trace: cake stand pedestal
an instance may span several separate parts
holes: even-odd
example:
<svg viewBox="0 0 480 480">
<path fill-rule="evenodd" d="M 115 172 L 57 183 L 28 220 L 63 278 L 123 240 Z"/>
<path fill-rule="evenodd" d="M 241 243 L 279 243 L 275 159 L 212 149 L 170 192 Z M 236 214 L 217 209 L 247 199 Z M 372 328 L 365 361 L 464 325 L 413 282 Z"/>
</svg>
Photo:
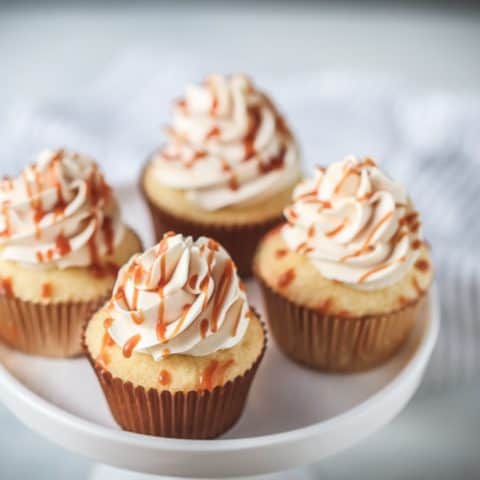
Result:
<svg viewBox="0 0 480 480">
<path fill-rule="evenodd" d="M 351 375 L 324 374 L 303 368 L 288 360 L 279 352 L 271 338 L 265 359 L 254 382 L 244 415 L 235 427 L 219 439 L 206 441 L 158 438 L 121 431 L 112 419 L 99 385 L 86 359 L 56 360 L 27 356 L 0 345 L 0 399 L 27 426 L 67 449 L 89 457 L 101 464 L 95 467 L 91 475 L 91 480 L 152 480 L 160 475 L 164 478 L 218 478 L 266 475 L 265 479 L 283 478 L 294 479 L 309 478 L 308 469 L 288 471 L 283 474 L 272 474 L 309 465 L 352 446 L 391 421 L 405 406 L 418 388 L 437 338 L 439 323 L 436 293 L 432 292 L 429 315 L 419 322 L 404 348 L 386 364 L 368 372 Z M 249 282 L 249 297 L 254 306 L 263 314 L 257 284 Z"/>
</svg>

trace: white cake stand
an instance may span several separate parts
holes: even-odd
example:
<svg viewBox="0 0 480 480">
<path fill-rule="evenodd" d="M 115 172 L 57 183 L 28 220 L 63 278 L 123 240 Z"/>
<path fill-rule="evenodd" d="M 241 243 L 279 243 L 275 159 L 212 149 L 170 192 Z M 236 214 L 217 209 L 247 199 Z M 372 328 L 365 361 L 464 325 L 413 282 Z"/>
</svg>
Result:
<svg viewBox="0 0 480 480">
<path fill-rule="evenodd" d="M 244 415 L 236 426 L 220 439 L 207 441 L 158 438 L 124 432 L 114 423 L 96 378 L 86 359 L 54 360 L 24 355 L 0 345 L 0 399 L 27 426 L 67 449 L 87 456 L 101 463 L 92 471 L 91 480 L 129 480 L 152 479 L 148 474 L 180 477 L 219 478 L 269 474 L 266 478 L 286 478 L 290 480 L 306 478 L 306 470 L 274 475 L 270 473 L 303 467 L 351 446 L 391 421 L 409 401 L 419 385 L 437 338 L 439 319 L 436 296 L 433 292 L 429 317 L 418 324 L 405 347 L 387 364 L 366 373 L 351 375 L 322 374 L 301 367 L 286 359 L 279 351 L 271 338 L 265 358 L 255 379 Z M 116 188 L 125 218 L 134 219 L 133 227 L 144 234 L 145 246 L 151 245 L 151 232 L 144 205 L 132 185 Z M 252 281 L 248 284 L 250 302 L 265 317 L 257 285 Z"/>
<path fill-rule="evenodd" d="M 149 474 L 204 478 L 219 478 L 265 474 L 307 465 L 355 444 L 393 419 L 408 402 L 418 387 L 435 343 L 439 327 L 439 317 L 434 291 L 429 317 L 418 324 L 407 345 L 387 364 L 370 372 L 352 375 L 321 374 L 301 367 L 287 360 L 278 350 L 270 338 L 268 352 L 254 383 L 245 413 L 239 423 L 221 439 L 207 441 L 158 438 L 123 432 L 114 423 L 93 372 L 86 359 L 53 360 L 23 355 L 4 346 L 0 346 L 0 398 L 14 414 L 30 428 L 68 449 L 87 456 L 105 465 L 94 468 L 93 479 L 135 479 L 152 477 L 111 468 L 107 465 Z M 257 285 L 250 281 L 249 292 L 252 304 L 261 307 Z M 285 478 L 302 478 L 302 472 L 288 473 Z"/>
</svg>

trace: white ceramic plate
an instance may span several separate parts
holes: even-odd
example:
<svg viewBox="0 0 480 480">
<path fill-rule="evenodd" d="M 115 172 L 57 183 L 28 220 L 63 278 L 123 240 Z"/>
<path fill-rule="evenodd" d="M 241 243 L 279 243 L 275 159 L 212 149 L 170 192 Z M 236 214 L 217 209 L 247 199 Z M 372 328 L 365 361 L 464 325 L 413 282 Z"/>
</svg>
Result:
<svg viewBox="0 0 480 480">
<path fill-rule="evenodd" d="M 289 361 L 279 352 L 271 338 L 266 356 L 255 379 L 245 413 L 237 425 L 221 439 L 206 441 L 157 438 L 123 432 L 114 423 L 93 372 L 86 359 L 54 360 L 27 356 L 0 345 L 0 399 L 29 427 L 66 448 L 107 464 L 147 473 L 195 477 L 220 477 L 258 474 L 282 470 L 312 463 L 352 445 L 387 423 L 399 413 L 417 389 L 437 338 L 439 322 L 435 291 L 431 301 L 431 315 L 419 324 L 402 351 L 384 366 L 365 373 L 350 375 L 321 374 L 301 367 Z M 124 195 L 126 210 L 133 211 L 127 218 L 136 218 L 135 228 L 147 233 L 144 213 L 135 196 Z M 257 286 L 252 280 L 248 285 L 250 302 L 263 314 L 263 307 Z"/>
</svg>

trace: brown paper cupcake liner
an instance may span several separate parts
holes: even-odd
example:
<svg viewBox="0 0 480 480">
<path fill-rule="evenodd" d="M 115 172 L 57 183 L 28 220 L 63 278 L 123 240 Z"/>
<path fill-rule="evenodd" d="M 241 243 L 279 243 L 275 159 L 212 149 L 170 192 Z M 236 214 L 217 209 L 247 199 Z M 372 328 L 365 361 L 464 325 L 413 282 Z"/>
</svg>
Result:
<svg viewBox="0 0 480 480">
<path fill-rule="evenodd" d="M 143 188 L 143 180 L 144 170 L 141 175 L 140 190 L 149 208 L 154 228 L 156 241 L 160 241 L 166 232 L 173 231 L 194 237 L 207 236 L 215 239 L 228 251 L 237 266 L 239 276 L 248 277 L 252 275 L 252 261 L 257 246 L 261 238 L 274 227 L 284 221 L 282 215 L 267 221 L 248 224 L 219 225 L 210 223 L 197 222 L 181 218 L 166 211 L 151 201 Z"/>
<path fill-rule="evenodd" d="M 29 354 L 51 357 L 72 357 L 82 353 L 81 336 L 86 323 L 93 313 L 100 308 L 106 300 L 106 297 L 86 302 L 70 302 L 45 304 L 25 301 L 18 298 L 0 294 L 0 339 L 13 348 Z"/>
<path fill-rule="evenodd" d="M 98 362 L 93 359 L 84 340 L 84 349 L 99 381 L 114 419 L 123 430 L 148 435 L 189 439 L 209 439 L 217 437 L 231 428 L 239 419 L 243 412 L 252 382 L 266 349 L 267 338 L 264 330 L 264 345 L 256 361 L 247 371 L 222 385 L 211 390 L 181 392 L 183 391 L 171 392 L 167 390 L 147 389 L 141 386 L 135 386 L 129 381 L 125 382 L 121 378 L 115 377 Z"/>
<path fill-rule="evenodd" d="M 379 365 L 389 359 L 403 346 L 412 330 L 419 315 L 424 314 L 427 303 L 427 295 L 423 295 L 416 301 L 400 309 L 387 314 L 356 317 L 347 317 L 325 314 L 319 311 L 296 304 L 277 293 L 259 277 L 268 315 L 268 322 L 273 336 L 280 349 L 292 360 L 312 368 L 320 370 L 345 373 L 365 370 Z"/>
</svg>

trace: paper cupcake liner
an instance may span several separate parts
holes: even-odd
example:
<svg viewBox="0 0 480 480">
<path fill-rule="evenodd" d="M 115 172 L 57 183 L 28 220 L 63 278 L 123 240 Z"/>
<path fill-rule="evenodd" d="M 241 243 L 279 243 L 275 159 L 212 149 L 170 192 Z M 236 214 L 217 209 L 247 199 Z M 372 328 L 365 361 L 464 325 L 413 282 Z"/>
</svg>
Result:
<svg viewBox="0 0 480 480">
<path fill-rule="evenodd" d="M 106 297 L 86 302 L 70 302 L 45 304 L 25 301 L 15 297 L 0 295 L 0 339 L 13 348 L 29 354 L 51 357 L 72 357 L 82 353 L 81 336 L 86 323 L 93 313 L 100 308 L 106 300 Z"/>
<path fill-rule="evenodd" d="M 190 439 L 209 439 L 217 437 L 231 428 L 239 419 L 243 412 L 253 379 L 266 350 L 267 338 L 264 329 L 264 344 L 261 352 L 255 362 L 247 371 L 222 385 L 209 390 L 181 392 L 183 391 L 172 392 L 168 390 L 146 389 L 114 376 L 91 356 L 83 335 L 83 347 L 99 381 L 112 414 L 118 425 L 124 430 L 141 434 L 166 437 Z"/>
<path fill-rule="evenodd" d="M 208 236 L 219 242 L 229 253 L 237 266 L 239 276 L 248 277 L 252 275 L 252 261 L 257 246 L 261 238 L 274 227 L 283 221 L 282 215 L 270 220 L 248 224 L 241 224 L 221 225 L 209 223 L 198 222 L 181 218 L 166 211 L 151 201 L 143 188 L 143 172 L 139 186 L 149 208 L 154 228 L 156 240 L 160 241 L 166 232 L 173 231 L 187 235 L 191 235 L 195 238 L 202 236 Z"/>
<path fill-rule="evenodd" d="M 265 301 L 270 329 L 277 344 L 288 357 L 301 364 L 320 370 L 345 373 L 365 370 L 379 365 L 393 356 L 403 345 L 412 331 L 418 317 L 426 311 L 427 295 L 423 295 L 416 301 L 400 309 L 387 314 L 356 317 L 346 317 L 325 314 L 310 308 L 299 305 L 285 298 L 270 288 L 266 283 L 259 279 Z"/>
</svg>

